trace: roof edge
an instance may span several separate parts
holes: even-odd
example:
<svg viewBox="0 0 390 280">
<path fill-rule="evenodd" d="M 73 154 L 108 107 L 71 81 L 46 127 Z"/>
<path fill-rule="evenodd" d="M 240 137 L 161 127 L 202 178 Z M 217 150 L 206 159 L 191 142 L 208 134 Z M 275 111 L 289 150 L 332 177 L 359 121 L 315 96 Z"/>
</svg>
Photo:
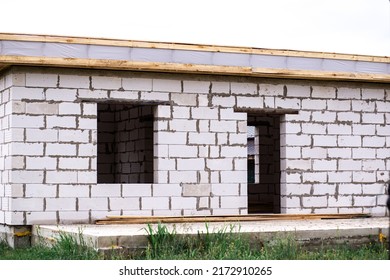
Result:
<svg viewBox="0 0 390 280">
<path fill-rule="evenodd" d="M 325 52 L 303 51 L 292 50 L 272 49 L 233 46 L 213 45 L 208 45 L 184 43 L 171 43 L 163 42 L 141 41 L 118 39 L 67 36 L 49 35 L 18 34 L 14 33 L 0 33 L 0 40 L 9 40 L 35 42 L 49 42 L 75 44 L 93 45 L 133 47 L 162 49 L 183 50 L 200 51 L 219 52 L 236 53 L 257 54 L 279 56 L 304 57 L 307 58 L 321 58 L 347 60 L 358 61 L 379 62 L 390 63 L 390 56 L 380 56 L 360 55 Z"/>
</svg>

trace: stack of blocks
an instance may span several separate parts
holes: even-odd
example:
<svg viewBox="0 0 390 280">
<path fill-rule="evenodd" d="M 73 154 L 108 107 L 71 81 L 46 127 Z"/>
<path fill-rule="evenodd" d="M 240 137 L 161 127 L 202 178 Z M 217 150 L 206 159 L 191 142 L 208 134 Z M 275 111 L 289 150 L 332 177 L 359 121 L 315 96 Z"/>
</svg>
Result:
<svg viewBox="0 0 390 280">
<path fill-rule="evenodd" d="M 390 86 L 374 84 L 284 80 L 203 75 L 147 73 L 22 67 L 11 67 L 0 79 L 1 106 L 0 159 L 1 173 L 0 196 L 0 224 L 15 225 L 27 225 L 45 223 L 89 223 L 109 215 L 227 215 L 248 213 L 247 156 L 247 125 L 258 114 L 276 121 L 274 129 L 277 133 L 273 140 L 280 144 L 274 153 L 263 152 L 274 162 L 270 176 L 278 178 L 277 213 L 368 213 L 381 216 L 386 214 L 386 184 L 390 176 Z M 260 170 L 260 183 L 265 178 Z"/>
</svg>

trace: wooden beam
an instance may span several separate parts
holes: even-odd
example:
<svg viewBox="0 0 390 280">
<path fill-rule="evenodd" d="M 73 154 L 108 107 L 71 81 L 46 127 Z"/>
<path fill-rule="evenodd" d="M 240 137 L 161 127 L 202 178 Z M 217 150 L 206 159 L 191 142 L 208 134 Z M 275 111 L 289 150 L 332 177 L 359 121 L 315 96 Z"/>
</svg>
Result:
<svg viewBox="0 0 390 280">
<path fill-rule="evenodd" d="M 277 220 L 295 220 L 328 219 L 341 219 L 364 218 L 371 217 L 367 214 L 253 214 L 251 215 L 216 216 L 181 216 L 177 217 L 165 216 L 157 217 L 159 216 L 109 216 L 105 219 L 97 220 L 96 224 L 102 225 L 115 224 L 130 224 L 175 223 L 196 223 L 219 222 L 249 222 Z"/>
<path fill-rule="evenodd" d="M 145 71 L 156 72 L 198 74 L 221 75 L 228 75 L 254 77 L 277 78 L 295 79 L 316 80 L 349 81 L 383 83 L 390 83 L 390 74 L 375 74 L 355 73 L 339 72 L 295 70 L 245 67 L 237 66 L 223 66 L 192 64 L 168 63 L 142 62 L 138 61 L 117 60 L 95 59 L 67 58 L 33 57 L 27 56 L 0 56 L 0 63 L 12 65 L 29 65 L 36 66 L 78 68 L 96 69 L 117 70 Z"/>
<path fill-rule="evenodd" d="M 319 58 L 345 60 L 361 61 L 390 63 L 390 57 L 384 56 L 375 56 L 363 55 L 345 54 L 322 52 L 284 50 L 242 47 L 207 45 L 176 43 L 139 41 L 112 39 L 79 37 L 67 37 L 61 36 L 39 35 L 17 34 L 4 33 L 0 33 L 0 40 L 26 41 L 33 42 L 43 42 L 77 44 L 94 45 L 115 46 L 128 47 L 151 48 L 163 49 L 184 50 L 218 52 L 256 54 L 280 56 L 302 57 L 309 58 Z"/>
</svg>

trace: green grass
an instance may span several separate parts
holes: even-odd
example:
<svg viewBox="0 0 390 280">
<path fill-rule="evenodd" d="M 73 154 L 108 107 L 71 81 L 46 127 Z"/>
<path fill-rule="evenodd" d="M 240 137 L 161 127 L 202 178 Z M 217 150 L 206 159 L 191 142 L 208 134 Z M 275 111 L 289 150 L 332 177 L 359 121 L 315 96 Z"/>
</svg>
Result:
<svg viewBox="0 0 390 280">
<path fill-rule="evenodd" d="M 387 259 L 387 251 L 384 245 L 380 243 L 373 243 L 356 247 L 345 244 L 330 248 L 307 249 L 295 241 L 293 237 L 275 237 L 272 241 L 254 244 L 244 234 L 234 234 L 234 227 L 210 233 L 206 225 L 206 232 L 193 236 L 178 235 L 175 230 L 169 231 L 166 226 L 159 224 L 155 229 L 149 225 L 146 229 L 149 240 L 149 246 L 141 252 L 122 253 L 115 251 L 102 254 L 88 247 L 84 241 L 81 233 L 76 237 L 69 235 L 61 234 L 56 243 L 51 247 L 39 245 L 24 249 L 12 249 L 4 242 L 0 242 L 0 259 L 27 260 L 87 260 L 110 259 L 176 260 L 383 260 Z"/>
</svg>

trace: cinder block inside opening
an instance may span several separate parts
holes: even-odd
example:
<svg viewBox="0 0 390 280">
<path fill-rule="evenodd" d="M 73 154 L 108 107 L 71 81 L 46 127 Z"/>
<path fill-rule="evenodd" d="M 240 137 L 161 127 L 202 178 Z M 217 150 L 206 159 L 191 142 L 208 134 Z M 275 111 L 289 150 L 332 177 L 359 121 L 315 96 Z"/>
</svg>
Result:
<svg viewBox="0 0 390 280">
<path fill-rule="evenodd" d="M 97 105 L 98 116 L 98 120 L 97 128 L 98 132 L 97 159 L 97 183 L 153 183 L 153 120 L 154 106 L 150 105 L 137 105 L 117 103 L 101 103 Z"/>
<path fill-rule="evenodd" d="M 248 115 L 248 186 L 248 213 L 280 213 L 280 115 L 252 116 Z"/>
</svg>

